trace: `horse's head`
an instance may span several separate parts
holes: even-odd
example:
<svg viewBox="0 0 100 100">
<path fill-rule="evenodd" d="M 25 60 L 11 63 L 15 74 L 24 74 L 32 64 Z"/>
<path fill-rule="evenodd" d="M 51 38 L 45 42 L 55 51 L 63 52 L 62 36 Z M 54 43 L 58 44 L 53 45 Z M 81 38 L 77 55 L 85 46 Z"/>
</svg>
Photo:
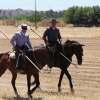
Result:
<svg viewBox="0 0 100 100">
<path fill-rule="evenodd" d="M 78 63 L 80 66 L 82 63 L 83 50 L 82 46 L 83 46 L 85 45 L 78 43 L 73 44 L 75 45 L 74 52 L 76 56 Z"/>
<path fill-rule="evenodd" d="M 64 43 L 63 48 L 64 46 L 64 50 L 66 54 L 66 56 L 68 56 L 72 57 L 74 53 L 76 55 L 77 61 L 80 66 L 82 63 L 83 50 L 82 46 L 84 46 L 84 45 L 77 42 L 78 41 L 72 41 L 68 40 Z"/>
</svg>

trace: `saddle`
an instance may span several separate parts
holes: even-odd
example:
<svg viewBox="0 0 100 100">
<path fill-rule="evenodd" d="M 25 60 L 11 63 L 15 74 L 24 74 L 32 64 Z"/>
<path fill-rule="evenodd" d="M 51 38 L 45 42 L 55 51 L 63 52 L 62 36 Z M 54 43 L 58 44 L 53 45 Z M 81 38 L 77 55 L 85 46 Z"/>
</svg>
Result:
<svg viewBox="0 0 100 100">
<path fill-rule="evenodd" d="M 12 51 L 8 53 L 10 59 L 16 59 L 15 51 Z M 45 47 L 45 45 L 43 44 L 39 44 L 38 46 L 34 46 L 35 49 L 40 49 Z M 28 52 L 30 51 L 34 51 L 30 49 L 29 48 Z"/>
</svg>

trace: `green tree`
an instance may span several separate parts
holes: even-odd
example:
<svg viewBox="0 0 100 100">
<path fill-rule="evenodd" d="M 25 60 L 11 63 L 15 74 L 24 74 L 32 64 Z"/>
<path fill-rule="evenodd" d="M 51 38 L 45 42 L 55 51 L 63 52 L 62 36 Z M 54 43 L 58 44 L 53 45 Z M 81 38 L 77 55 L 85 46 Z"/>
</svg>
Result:
<svg viewBox="0 0 100 100">
<path fill-rule="evenodd" d="M 74 16 L 75 13 L 78 8 L 78 6 L 74 6 L 69 8 L 67 8 L 69 9 L 65 11 L 63 18 L 66 23 L 74 24 L 75 21 Z"/>
<path fill-rule="evenodd" d="M 17 15 L 19 16 L 16 16 L 12 19 L 19 20 L 25 20 L 25 16 L 21 15 Z"/>
<path fill-rule="evenodd" d="M 75 24 L 73 25 L 82 26 L 93 26 L 91 25 L 99 26 L 100 22 L 100 7 L 99 6 L 87 7 L 82 7 L 75 6 L 71 7 L 67 10 L 65 11 L 64 16 L 63 18 L 66 23 Z"/>
<path fill-rule="evenodd" d="M 26 20 L 31 22 L 35 22 L 35 14 L 33 14 L 29 16 L 26 16 Z M 41 14 L 37 14 L 36 17 L 36 21 L 38 22 L 44 19 L 43 15 Z"/>
</svg>

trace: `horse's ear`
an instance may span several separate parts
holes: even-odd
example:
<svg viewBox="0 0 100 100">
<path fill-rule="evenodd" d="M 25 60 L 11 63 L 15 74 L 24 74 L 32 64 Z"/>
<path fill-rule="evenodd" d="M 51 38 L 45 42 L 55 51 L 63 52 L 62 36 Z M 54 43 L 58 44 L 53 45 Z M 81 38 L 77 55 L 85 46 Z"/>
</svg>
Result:
<svg viewBox="0 0 100 100">
<path fill-rule="evenodd" d="M 78 45 L 83 46 L 84 46 L 86 45 L 80 44 Z"/>
<path fill-rule="evenodd" d="M 77 43 L 71 43 L 74 44 L 76 46 L 80 45 Z"/>
<path fill-rule="evenodd" d="M 69 39 L 66 41 L 67 44 L 71 42 Z"/>
<path fill-rule="evenodd" d="M 80 46 L 85 46 L 85 45 L 78 43 L 71 43 L 77 46 L 79 45 Z"/>
</svg>

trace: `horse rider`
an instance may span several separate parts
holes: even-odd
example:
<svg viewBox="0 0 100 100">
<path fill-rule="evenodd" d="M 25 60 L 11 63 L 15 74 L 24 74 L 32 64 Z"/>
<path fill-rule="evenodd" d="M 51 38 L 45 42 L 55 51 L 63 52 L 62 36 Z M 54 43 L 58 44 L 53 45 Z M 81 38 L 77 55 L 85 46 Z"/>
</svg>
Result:
<svg viewBox="0 0 100 100">
<path fill-rule="evenodd" d="M 50 57 L 49 61 L 50 59 L 49 66 L 50 67 L 52 67 L 55 60 L 54 59 L 54 55 L 58 45 L 60 46 L 60 47 L 59 51 L 62 52 L 63 52 L 62 47 L 61 43 L 62 45 L 62 38 L 59 30 L 56 26 L 57 22 L 58 23 L 56 20 L 57 19 L 52 19 L 51 23 L 50 21 L 51 25 L 51 26 L 45 30 L 44 34 L 43 35 L 43 39 L 47 47 L 50 47 L 49 52 L 49 59 Z"/>
<path fill-rule="evenodd" d="M 19 73 L 25 72 L 24 71 L 25 56 L 19 51 L 21 50 L 25 55 L 27 53 L 28 49 L 34 49 L 30 41 L 29 36 L 27 33 L 27 30 L 31 28 L 26 24 L 22 24 L 17 27 L 19 28 L 22 30 L 18 32 L 15 32 L 15 33 L 12 37 L 10 41 L 10 42 L 13 47 L 14 52 L 15 50 L 16 60 L 16 66 L 15 69 L 16 67 L 16 72 Z"/>
</svg>

